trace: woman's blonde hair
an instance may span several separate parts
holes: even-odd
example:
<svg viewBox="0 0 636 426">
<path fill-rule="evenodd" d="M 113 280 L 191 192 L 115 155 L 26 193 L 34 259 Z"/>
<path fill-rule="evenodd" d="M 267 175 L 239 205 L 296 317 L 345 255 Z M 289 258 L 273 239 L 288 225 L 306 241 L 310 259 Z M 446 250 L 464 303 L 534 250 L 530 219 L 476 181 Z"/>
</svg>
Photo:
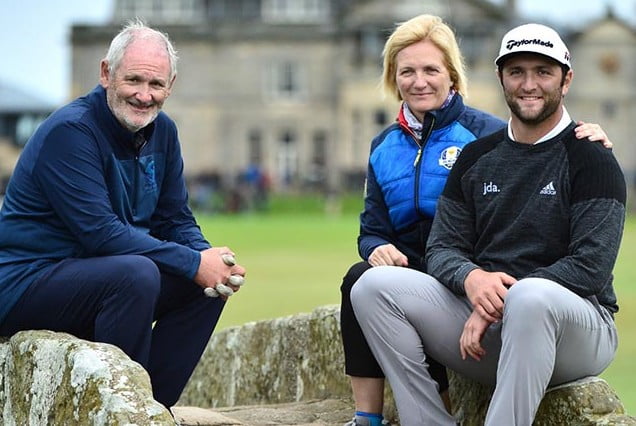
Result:
<svg viewBox="0 0 636 426">
<path fill-rule="evenodd" d="M 417 42 L 429 40 L 441 51 L 452 82 L 452 87 L 463 96 L 467 97 L 467 86 L 464 61 L 453 31 L 439 16 L 423 14 L 399 24 L 387 40 L 383 50 L 383 71 L 381 85 L 384 93 L 401 101 L 402 99 L 396 83 L 396 57 L 401 50 Z"/>
</svg>

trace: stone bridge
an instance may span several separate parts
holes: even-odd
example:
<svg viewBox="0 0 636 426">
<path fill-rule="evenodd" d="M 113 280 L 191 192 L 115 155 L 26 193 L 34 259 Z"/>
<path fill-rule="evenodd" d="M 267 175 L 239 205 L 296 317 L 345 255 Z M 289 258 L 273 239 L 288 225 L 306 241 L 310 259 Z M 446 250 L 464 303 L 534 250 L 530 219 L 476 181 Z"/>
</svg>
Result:
<svg viewBox="0 0 636 426">
<path fill-rule="evenodd" d="M 173 415 L 153 399 L 148 376 L 140 365 L 132 361 L 119 349 L 111 345 L 88 342 L 66 334 L 47 331 L 24 331 L 0 342 L 0 425 L 175 425 L 175 420 L 182 425 L 341 425 L 352 417 L 353 407 L 348 380 L 344 373 L 337 306 L 324 306 L 310 313 L 252 323 L 215 333 L 176 407 L 172 407 Z M 626 414 L 618 396 L 603 379 L 592 377 L 549 390 L 544 399 L 535 420 L 535 425 L 636 425 L 636 418 Z M 491 390 L 451 373 L 451 398 L 456 415 L 465 426 L 482 425 Z M 389 388 L 385 396 L 385 416 L 397 425 L 397 415 Z"/>
</svg>

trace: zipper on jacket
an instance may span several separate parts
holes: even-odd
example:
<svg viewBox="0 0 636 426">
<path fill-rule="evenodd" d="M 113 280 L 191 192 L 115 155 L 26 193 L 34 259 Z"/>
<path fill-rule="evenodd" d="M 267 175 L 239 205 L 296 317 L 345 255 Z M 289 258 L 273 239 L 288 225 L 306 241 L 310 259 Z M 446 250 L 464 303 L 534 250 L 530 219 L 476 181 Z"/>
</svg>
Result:
<svg viewBox="0 0 636 426">
<path fill-rule="evenodd" d="M 135 148 L 134 167 L 133 192 L 133 198 L 132 196 L 133 203 L 132 208 L 133 216 L 136 216 L 137 212 L 137 207 L 138 187 L 140 160 L 141 153 L 147 142 L 140 130 L 135 136 L 135 140 L 134 142 Z"/>
<path fill-rule="evenodd" d="M 420 147 L 414 163 L 414 167 L 416 168 L 415 175 L 415 195 L 414 193 L 415 211 L 420 213 L 419 204 L 419 178 L 421 167 L 418 166 L 420 163 L 422 151 L 426 144 L 431 134 L 434 127 L 435 121 L 435 116 L 431 114 L 431 120 L 425 136 L 422 132 L 422 138 L 419 145 Z"/>
<path fill-rule="evenodd" d="M 133 187 L 132 208 L 133 216 L 137 215 L 137 190 L 139 175 L 139 164 L 140 166 L 139 157 L 137 153 L 134 158 L 134 169 Z"/>
<path fill-rule="evenodd" d="M 413 166 L 416 167 L 421 157 L 422 150 L 422 146 L 420 145 L 416 155 L 415 162 L 414 160 Z"/>
<path fill-rule="evenodd" d="M 431 134 L 435 123 L 435 118 L 436 117 L 432 116 L 430 126 L 429 126 L 425 137 L 424 137 L 420 140 L 419 147 L 413 166 L 416 167 L 419 162 L 421 158 L 423 148 Z"/>
</svg>

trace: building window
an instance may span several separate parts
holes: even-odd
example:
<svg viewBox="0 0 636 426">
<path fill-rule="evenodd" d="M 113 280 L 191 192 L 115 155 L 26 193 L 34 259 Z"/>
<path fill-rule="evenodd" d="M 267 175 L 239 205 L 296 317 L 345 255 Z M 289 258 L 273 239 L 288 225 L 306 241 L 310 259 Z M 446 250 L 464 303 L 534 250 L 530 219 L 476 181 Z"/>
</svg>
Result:
<svg viewBox="0 0 636 426">
<path fill-rule="evenodd" d="M 323 130 L 316 130 L 313 135 L 311 158 L 309 166 L 305 176 L 306 184 L 315 189 L 323 189 L 326 178 L 327 150 L 327 133 Z"/>
<path fill-rule="evenodd" d="M 279 139 L 279 144 L 277 155 L 278 177 L 283 188 L 285 188 L 293 184 L 296 179 L 298 168 L 297 164 L 298 162 L 297 141 L 295 133 L 289 130 L 282 133 Z"/>
<path fill-rule="evenodd" d="M 485 21 L 480 23 L 471 21 L 468 25 L 459 26 L 455 28 L 457 34 L 462 34 L 458 38 L 458 42 L 465 60 L 468 66 L 472 66 L 485 56 L 490 55 L 490 39 L 492 34 L 493 28 L 496 24 L 493 22 Z"/>
<path fill-rule="evenodd" d="M 248 142 L 249 150 L 249 164 L 254 165 L 261 165 L 262 161 L 262 133 L 258 130 L 252 130 L 249 134 Z"/>
<path fill-rule="evenodd" d="M 240 4 L 242 4 L 241 15 L 244 18 L 260 18 L 260 0 L 245 0 Z"/>
<path fill-rule="evenodd" d="M 272 64 L 269 68 L 268 89 L 267 91 L 270 98 L 280 100 L 301 100 L 304 94 L 302 68 L 298 63 L 290 61 L 285 60 Z"/>
<path fill-rule="evenodd" d="M 351 154 L 351 158 L 357 158 L 359 154 L 363 148 L 363 144 L 362 131 L 363 130 L 362 117 L 360 110 L 356 109 L 352 111 L 351 124 L 351 147 L 352 151 Z"/>
<path fill-rule="evenodd" d="M 209 18 L 214 21 L 247 19 L 258 18 L 260 15 L 260 0 L 204 0 L 204 7 Z"/>
<path fill-rule="evenodd" d="M 601 110 L 603 117 L 610 118 L 614 118 L 616 115 L 617 110 L 617 106 L 615 101 L 608 100 L 601 103 Z"/>
<path fill-rule="evenodd" d="M 382 52 L 385 41 L 388 36 L 384 31 L 371 27 L 369 28 L 363 28 L 355 33 L 355 52 L 353 58 L 355 64 L 370 63 L 374 63 L 378 65 L 378 69 L 382 67 Z"/>
<path fill-rule="evenodd" d="M 178 1 L 170 1 L 172 2 L 165 1 L 155 5 L 155 7 L 161 10 L 161 15 L 164 22 L 169 22 L 173 23 L 182 22 L 190 22 L 200 16 L 200 12 L 197 10 L 198 4 L 193 0 L 182 0 Z"/>
<path fill-rule="evenodd" d="M 224 18 L 226 18 L 225 3 L 224 1 L 204 0 L 204 8 L 206 9 L 208 17 L 213 20 L 221 20 Z"/>
<path fill-rule="evenodd" d="M 263 0 L 262 6 L 263 8 L 262 16 L 264 21 L 274 23 L 318 23 L 327 21 L 329 14 L 329 10 L 330 0 Z"/>
<path fill-rule="evenodd" d="M 33 133 L 35 132 L 41 123 L 46 117 L 46 115 L 30 114 L 20 115 L 16 123 L 15 138 L 15 143 L 19 146 L 24 146 Z"/>
<path fill-rule="evenodd" d="M 120 0 L 115 11 L 116 17 L 120 19 L 128 19 L 136 16 L 151 22 L 176 23 L 185 23 L 200 19 L 201 15 L 199 0 Z"/>
<path fill-rule="evenodd" d="M 127 0 L 120 0 L 119 6 L 116 10 L 115 14 L 117 19 L 121 20 L 127 17 L 135 16 L 135 5 L 133 1 Z"/>
<path fill-rule="evenodd" d="M 313 140 L 313 145 L 312 160 L 313 164 L 322 167 L 326 165 L 327 149 L 327 141 L 326 132 L 322 130 L 319 130 L 314 133 Z"/>
<path fill-rule="evenodd" d="M 385 127 L 388 121 L 387 115 L 386 111 L 382 109 L 379 109 L 374 112 L 374 122 L 377 127 L 381 129 Z"/>
</svg>

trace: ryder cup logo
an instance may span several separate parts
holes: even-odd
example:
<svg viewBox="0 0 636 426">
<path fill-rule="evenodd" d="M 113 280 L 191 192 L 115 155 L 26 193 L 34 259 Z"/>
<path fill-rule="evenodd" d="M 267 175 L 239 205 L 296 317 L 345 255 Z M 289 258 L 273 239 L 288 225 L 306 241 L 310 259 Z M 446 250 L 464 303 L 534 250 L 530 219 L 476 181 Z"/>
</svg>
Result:
<svg viewBox="0 0 636 426">
<path fill-rule="evenodd" d="M 438 161 L 439 165 L 449 170 L 452 168 L 461 152 L 461 148 L 454 146 L 446 148 L 442 153 Z"/>
<path fill-rule="evenodd" d="M 549 48 L 553 48 L 554 46 L 551 41 L 546 41 L 534 38 L 536 39 L 531 39 L 511 40 L 507 41 L 506 48 L 511 51 L 513 48 L 520 47 L 528 45 L 536 45 L 543 46 Z"/>
</svg>

